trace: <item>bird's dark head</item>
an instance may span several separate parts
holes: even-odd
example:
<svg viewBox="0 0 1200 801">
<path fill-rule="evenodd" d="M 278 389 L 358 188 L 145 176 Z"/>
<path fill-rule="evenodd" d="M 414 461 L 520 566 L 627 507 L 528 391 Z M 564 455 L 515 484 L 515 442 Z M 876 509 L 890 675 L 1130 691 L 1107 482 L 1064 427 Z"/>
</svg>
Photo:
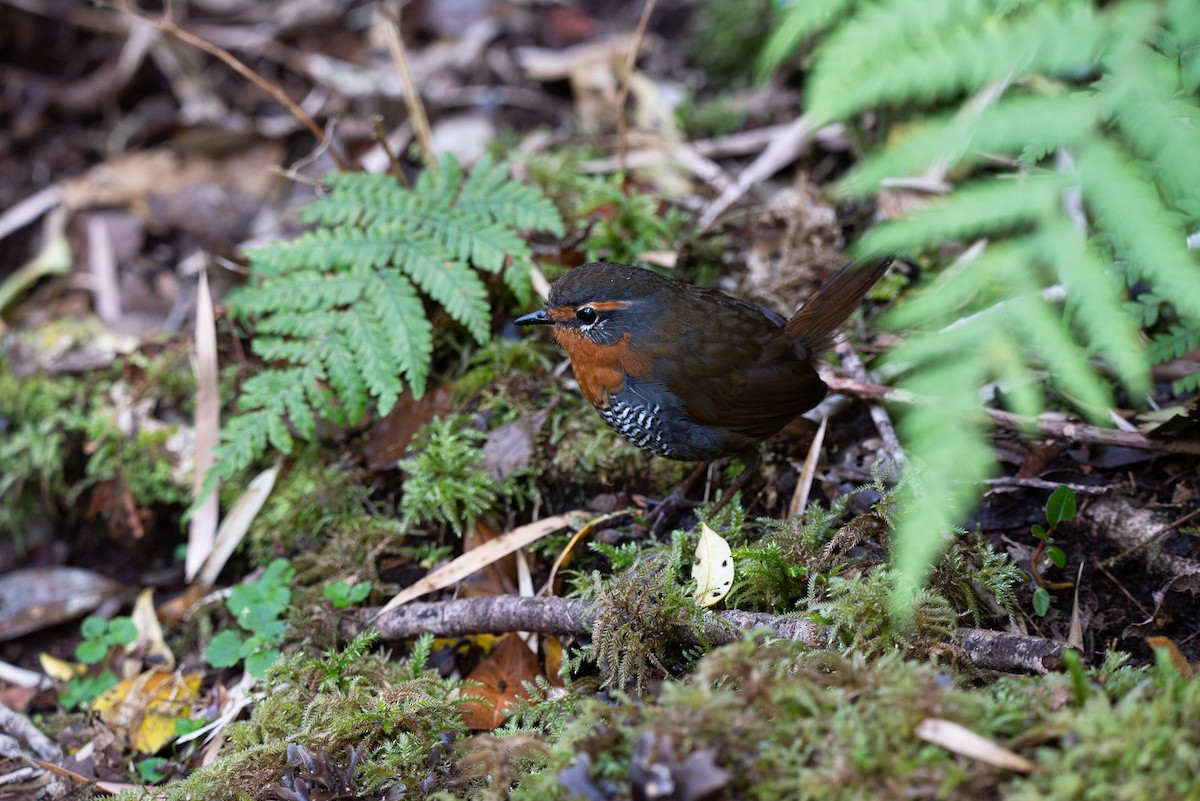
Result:
<svg viewBox="0 0 1200 801">
<path fill-rule="evenodd" d="M 572 270 L 552 285 L 546 307 L 514 320 L 517 325 L 554 325 L 556 338 L 565 348 L 572 335 L 599 345 L 613 345 L 630 338 L 626 335 L 652 323 L 654 317 L 661 314 L 673 288 L 678 291 L 684 286 L 678 282 L 647 270 L 623 264 L 598 262 L 583 265 Z"/>
</svg>

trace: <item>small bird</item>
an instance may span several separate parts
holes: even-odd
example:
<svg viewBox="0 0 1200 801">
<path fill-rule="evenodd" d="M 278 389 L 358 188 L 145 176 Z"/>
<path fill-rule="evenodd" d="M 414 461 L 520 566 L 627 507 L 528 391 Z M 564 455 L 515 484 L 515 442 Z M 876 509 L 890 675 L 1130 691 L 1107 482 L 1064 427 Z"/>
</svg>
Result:
<svg viewBox="0 0 1200 801">
<path fill-rule="evenodd" d="M 834 336 L 871 287 L 887 272 L 891 258 L 843 268 L 789 319 L 716 290 L 690 285 L 645 269 L 618 263 L 595 262 L 576 267 L 553 284 L 545 307 L 515 320 L 517 325 L 551 325 L 556 343 L 567 352 L 582 393 L 614 431 L 636 446 L 666 458 L 687 461 L 711 460 L 730 455 L 757 457 L 756 446 L 822 400 L 828 391 L 813 366 L 813 358 L 831 345 Z"/>
</svg>

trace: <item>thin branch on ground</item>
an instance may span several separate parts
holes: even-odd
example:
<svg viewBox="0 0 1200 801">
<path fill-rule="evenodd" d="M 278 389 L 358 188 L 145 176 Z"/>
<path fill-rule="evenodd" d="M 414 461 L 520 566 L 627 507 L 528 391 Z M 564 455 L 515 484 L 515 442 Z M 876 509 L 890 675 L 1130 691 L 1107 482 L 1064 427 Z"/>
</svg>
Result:
<svg viewBox="0 0 1200 801">
<path fill-rule="evenodd" d="M 437 156 L 433 147 L 431 130 L 427 115 L 411 72 L 406 48 L 401 35 L 400 20 L 398 14 L 385 13 L 381 22 L 389 52 L 404 89 L 404 95 L 415 135 L 420 145 L 426 164 L 432 167 L 436 164 Z"/>
<path fill-rule="evenodd" d="M 1171 454 L 1188 455 L 1200 455 L 1200 441 L 1177 439 L 1153 439 L 1136 432 L 1101 428 L 1067 418 L 1059 413 L 1047 413 L 1034 418 L 996 409 L 984 409 L 985 413 L 1000 427 L 1021 432 L 1031 432 L 1047 437 L 1079 443 L 1104 445 Z M 835 375 L 830 369 L 821 371 L 821 376 L 830 389 L 840 393 L 890 402 L 912 404 L 922 402 L 920 397 L 904 390 Z"/>
<path fill-rule="evenodd" d="M 493 596 L 440 602 L 413 603 L 394 609 L 371 624 L 349 619 L 343 622 L 342 634 L 349 639 L 370 626 L 390 641 L 408 640 L 428 632 L 442 637 L 510 631 L 529 631 L 560 636 L 587 634 L 594 615 L 582 600 L 557 598 L 523 598 L 511 596 Z M 1016 633 L 964 628 L 955 633 L 954 643 L 971 663 L 980 668 L 1005 672 L 1042 673 L 1061 669 L 1063 644 L 1050 640 Z M 688 622 L 681 620 L 677 631 L 682 641 L 697 645 L 718 646 L 739 641 L 748 632 L 761 631 L 814 648 L 829 648 L 831 632 L 828 627 L 804 618 L 729 610 L 706 614 L 699 639 Z M 363 612 L 368 619 L 375 613 L 373 609 Z"/>
<path fill-rule="evenodd" d="M 115 0 L 111 7 L 120 12 L 144 21 L 187 44 L 208 53 L 221 61 L 272 97 L 307 128 L 334 160 L 340 169 L 347 169 L 347 165 L 322 128 L 278 87 L 257 73 L 231 53 L 180 27 L 167 16 L 157 17 L 151 16 L 133 6 L 128 0 Z"/>
<path fill-rule="evenodd" d="M 645 0 L 645 4 L 627 56 L 617 99 L 618 125 L 618 153 L 619 173 L 625 175 L 625 160 L 627 149 L 627 119 L 626 106 L 638 54 L 647 29 L 649 20 L 656 4 L 656 0 Z"/>
<path fill-rule="evenodd" d="M 876 402 L 869 405 L 870 415 L 893 466 L 902 471 L 907 464 L 903 449 L 890 417 L 882 404 Z M 843 338 L 836 345 L 836 352 L 840 358 L 844 369 L 855 379 L 864 382 L 869 380 L 866 369 L 858 353 L 850 342 Z"/>
</svg>

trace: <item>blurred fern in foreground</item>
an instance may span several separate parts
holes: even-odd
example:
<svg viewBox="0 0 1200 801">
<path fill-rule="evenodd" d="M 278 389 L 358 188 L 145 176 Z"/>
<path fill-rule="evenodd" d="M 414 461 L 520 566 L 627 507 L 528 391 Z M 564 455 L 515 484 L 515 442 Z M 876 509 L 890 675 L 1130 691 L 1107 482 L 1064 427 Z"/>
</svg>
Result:
<svg viewBox="0 0 1200 801">
<path fill-rule="evenodd" d="M 978 391 L 990 382 L 1002 388 L 1004 403 L 1022 414 L 1038 414 L 1052 389 L 1094 420 L 1103 420 L 1114 399 L 1107 375 L 1117 378 L 1136 404 L 1149 389 L 1148 363 L 1174 358 L 1200 341 L 1200 262 L 1186 247 L 1187 234 L 1200 228 L 1200 15 L 1193 0 L 1136 0 L 1105 4 L 1066 0 L 841 0 L 833 4 L 798 3 L 786 11 L 762 66 L 775 67 L 807 37 L 824 32 L 812 58 L 807 113 L 819 125 L 882 108 L 911 117 L 882 152 L 863 161 L 838 187 L 843 195 L 865 196 L 908 179 L 947 190 L 922 211 L 876 226 L 859 245 L 862 255 L 892 253 L 920 258 L 955 240 L 976 245 L 891 317 L 892 325 L 911 332 L 889 359 L 899 384 L 923 398 L 901 418 L 901 432 L 918 471 L 900 524 L 898 560 L 904 579 L 896 597 L 907 598 L 939 547 L 939 534 L 963 519 L 978 498 L 978 481 L 995 469 Z M 1197 388 L 1200 374 L 1177 383 L 1177 392 Z M 1153 343 L 1143 350 L 1142 326 Z"/>
<path fill-rule="evenodd" d="M 555 207 L 535 189 L 508 178 L 508 167 L 481 160 L 465 179 L 454 159 L 447 157 L 421 175 L 410 190 L 389 175 L 334 173 L 324 179 L 329 193 L 305 209 L 304 220 L 317 226 L 292 240 L 269 245 L 250 253 L 253 281 L 230 300 L 230 315 L 250 322 L 252 350 L 269 365 L 244 383 L 238 414 L 225 424 L 217 454 L 217 475 L 227 477 L 247 466 L 270 445 L 284 453 L 292 451 L 295 436 L 313 438 L 319 418 L 343 424 L 356 422 L 369 408 L 381 416 L 389 411 L 407 385 L 417 397 L 423 393 L 430 368 L 434 329 L 426 310 L 432 301 L 481 344 L 490 338 L 491 305 L 481 273 L 497 273 L 520 302 L 529 300 L 531 260 L 528 245 L 515 231 L 535 229 L 561 234 L 564 228 Z"/>
</svg>

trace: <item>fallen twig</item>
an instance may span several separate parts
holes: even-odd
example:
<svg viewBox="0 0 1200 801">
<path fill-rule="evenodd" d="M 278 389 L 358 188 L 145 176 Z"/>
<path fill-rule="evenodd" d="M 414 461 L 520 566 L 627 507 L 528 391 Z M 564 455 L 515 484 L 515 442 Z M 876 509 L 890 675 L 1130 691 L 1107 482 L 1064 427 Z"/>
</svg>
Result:
<svg viewBox="0 0 1200 801">
<path fill-rule="evenodd" d="M 1021 432 L 1032 431 L 1048 437 L 1081 443 L 1097 444 L 1163 453 L 1187 455 L 1200 455 L 1200 440 L 1170 439 L 1153 439 L 1136 432 L 1102 428 L 1066 418 L 1060 414 L 1048 413 L 1034 418 L 996 409 L 984 409 L 985 413 L 999 426 Z M 821 372 L 822 379 L 834 392 L 898 403 L 918 403 L 922 398 L 904 390 L 839 376 L 827 369 Z"/>
<path fill-rule="evenodd" d="M 118 11 L 146 22 L 166 33 L 217 58 L 272 97 L 305 126 L 329 153 L 341 170 L 349 168 L 321 127 L 280 88 L 261 76 L 231 53 L 180 27 L 167 16 L 157 17 L 151 16 L 134 7 L 128 0 L 116 0 L 111 6 Z"/>
<path fill-rule="evenodd" d="M 593 615 L 589 607 L 580 599 L 493 596 L 440 602 L 416 602 L 390 611 L 371 623 L 361 620 L 348 619 L 343 622 L 341 633 L 349 639 L 368 627 L 377 630 L 387 641 L 407 640 L 428 632 L 442 637 L 517 630 L 559 635 L 581 635 L 588 632 Z M 975 666 L 985 669 L 1007 672 L 1044 673 L 1062 668 L 1063 644 L 1051 640 L 1013 633 L 964 628 L 956 633 L 954 643 Z M 731 610 L 706 614 L 700 638 L 682 619 L 678 628 L 679 637 L 688 643 L 717 646 L 739 641 L 746 632 L 764 630 L 774 636 L 798 642 L 813 648 L 829 647 L 831 631 L 829 627 L 808 619 Z M 374 613 L 369 609 L 366 613 L 368 620 Z"/>
<path fill-rule="evenodd" d="M 907 464 L 903 449 L 887 410 L 880 403 L 871 403 L 869 411 L 870 415 L 890 460 L 895 468 L 903 470 Z M 866 382 L 868 378 L 866 369 L 858 353 L 848 340 L 842 339 L 837 344 L 836 351 L 842 362 L 843 367 L 857 380 Z"/>
<path fill-rule="evenodd" d="M 656 4 L 656 0 L 646 0 L 631 44 L 627 53 L 624 72 L 621 78 L 617 99 L 618 133 L 618 161 L 620 165 L 619 172 L 625 174 L 625 157 L 627 150 L 627 118 L 626 107 L 638 54 L 647 29 L 649 20 Z"/>
</svg>

